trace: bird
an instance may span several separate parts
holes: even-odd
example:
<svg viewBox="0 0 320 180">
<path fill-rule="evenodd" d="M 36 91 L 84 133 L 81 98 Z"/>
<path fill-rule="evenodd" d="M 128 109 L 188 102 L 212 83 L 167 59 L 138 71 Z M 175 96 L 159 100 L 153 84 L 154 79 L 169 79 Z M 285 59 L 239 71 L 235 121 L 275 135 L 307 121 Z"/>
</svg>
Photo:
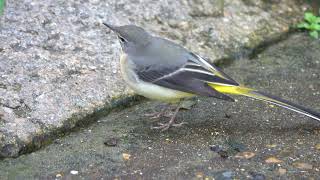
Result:
<svg viewBox="0 0 320 180">
<path fill-rule="evenodd" d="M 230 95 L 240 95 L 270 103 L 286 109 L 291 110 L 309 117 L 320 122 L 320 113 L 313 110 L 281 98 L 264 92 L 247 87 L 237 82 L 219 68 L 199 55 L 190 51 L 182 46 L 170 40 L 152 35 L 142 28 L 135 25 L 127 25 L 119 26 L 113 25 L 103 22 L 103 24 L 117 35 L 121 46 L 122 52 L 120 56 L 120 66 L 122 77 L 129 87 L 138 94 L 147 98 L 168 103 L 178 103 L 177 107 L 170 119 L 167 123 L 160 123 L 152 129 L 166 130 L 173 126 L 180 126 L 184 123 L 177 124 L 174 122 L 177 114 L 180 108 L 179 101 L 196 96 L 203 96 L 212 97 L 232 102 L 235 101 Z"/>
</svg>

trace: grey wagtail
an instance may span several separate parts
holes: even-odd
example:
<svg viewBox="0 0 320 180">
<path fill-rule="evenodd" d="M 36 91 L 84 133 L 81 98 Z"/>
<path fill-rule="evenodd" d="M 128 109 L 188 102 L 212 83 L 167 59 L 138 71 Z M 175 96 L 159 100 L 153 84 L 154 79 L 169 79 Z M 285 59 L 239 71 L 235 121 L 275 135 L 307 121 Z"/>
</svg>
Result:
<svg viewBox="0 0 320 180">
<path fill-rule="evenodd" d="M 122 54 L 120 58 L 121 70 L 123 78 L 128 85 L 138 94 L 151 99 L 167 102 L 178 102 L 182 99 L 192 97 L 197 95 L 217 98 L 230 101 L 234 101 L 234 99 L 226 94 L 235 95 L 241 95 L 268 102 L 293 111 L 303 114 L 316 120 L 320 121 L 320 114 L 314 111 L 275 96 L 246 87 L 238 83 L 214 65 L 209 63 L 202 57 L 189 51 L 183 47 L 171 41 L 158 37 L 153 36 L 140 27 L 134 25 L 116 26 L 105 23 L 102 23 L 117 34 L 122 48 Z M 179 105 L 168 123 L 162 124 L 154 128 L 165 130 L 174 125 L 174 120 L 179 109 Z"/>
</svg>

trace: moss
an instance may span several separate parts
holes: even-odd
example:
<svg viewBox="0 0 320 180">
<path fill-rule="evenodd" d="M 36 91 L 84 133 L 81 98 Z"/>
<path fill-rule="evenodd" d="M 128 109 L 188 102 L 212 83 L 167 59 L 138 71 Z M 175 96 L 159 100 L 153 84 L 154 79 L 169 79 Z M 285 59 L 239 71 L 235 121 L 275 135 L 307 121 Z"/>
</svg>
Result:
<svg viewBox="0 0 320 180">
<path fill-rule="evenodd" d="M 1 16 L 4 10 L 5 4 L 5 0 L 0 0 L 0 14 Z"/>
</svg>

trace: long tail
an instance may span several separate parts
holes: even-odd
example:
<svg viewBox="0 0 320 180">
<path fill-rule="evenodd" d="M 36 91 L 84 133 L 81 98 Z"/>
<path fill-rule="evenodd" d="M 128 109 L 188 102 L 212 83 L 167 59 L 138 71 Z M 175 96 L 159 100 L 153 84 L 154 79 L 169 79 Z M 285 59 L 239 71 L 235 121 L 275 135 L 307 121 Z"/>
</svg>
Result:
<svg viewBox="0 0 320 180">
<path fill-rule="evenodd" d="M 320 113 L 316 112 L 312 110 L 297 104 L 288 101 L 281 98 L 252 89 L 241 86 L 228 86 L 216 84 L 212 84 L 210 83 L 209 85 L 216 90 L 222 93 L 247 96 L 251 98 L 260 100 L 271 103 L 284 108 L 297 112 L 312 118 L 316 120 L 320 121 Z"/>
</svg>

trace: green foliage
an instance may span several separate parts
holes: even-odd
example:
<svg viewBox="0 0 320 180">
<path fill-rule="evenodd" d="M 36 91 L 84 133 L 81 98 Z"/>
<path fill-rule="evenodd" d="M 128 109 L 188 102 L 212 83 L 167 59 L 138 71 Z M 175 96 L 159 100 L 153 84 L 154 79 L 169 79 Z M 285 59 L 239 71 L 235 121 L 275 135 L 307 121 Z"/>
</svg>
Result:
<svg viewBox="0 0 320 180">
<path fill-rule="evenodd" d="M 310 36 L 311 36 L 317 39 L 319 38 L 320 28 L 320 17 L 315 16 L 313 13 L 307 12 L 306 12 L 304 16 L 304 20 L 306 21 L 299 24 L 298 23 L 298 28 L 305 29 L 307 29 L 309 32 Z"/>
<path fill-rule="evenodd" d="M 0 0 L 0 15 L 2 15 L 5 4 L 5 0 Z"/>
</svg>

